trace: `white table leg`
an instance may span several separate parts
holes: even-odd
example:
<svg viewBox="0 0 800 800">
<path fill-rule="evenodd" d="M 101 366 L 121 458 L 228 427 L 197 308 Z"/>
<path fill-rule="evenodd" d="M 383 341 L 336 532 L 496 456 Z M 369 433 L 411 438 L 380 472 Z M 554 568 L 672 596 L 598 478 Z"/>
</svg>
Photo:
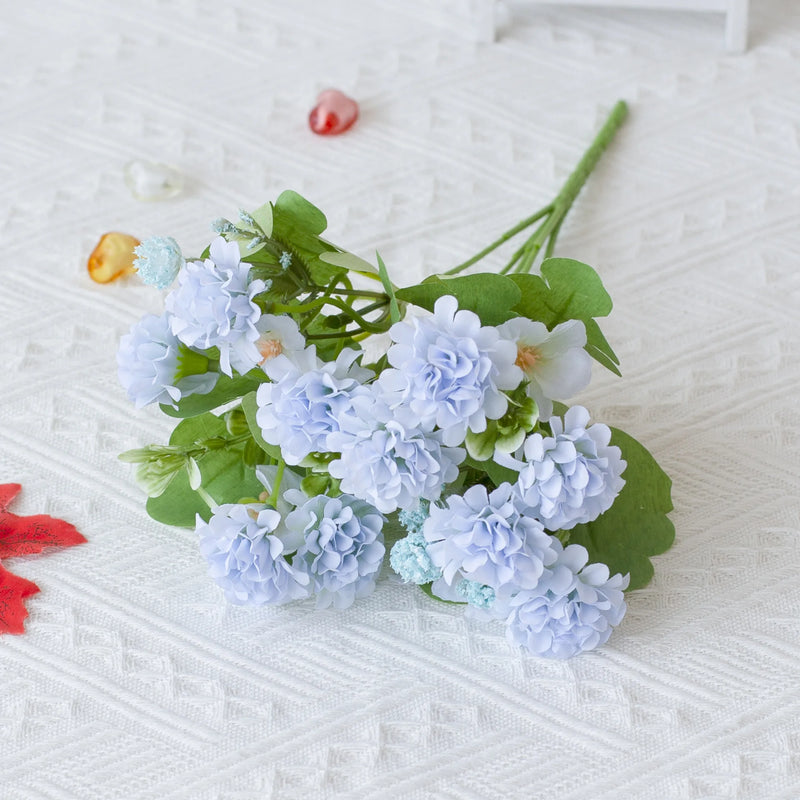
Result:
<svg viewBox="0 0 800 800">
<path fill-rule="evenodd" d="M 472 0 L 476 41 L 481 42 L 493 42 L 496 38 L 496 30 L 497 20 L 496 16 L 497 8 L 497 0 Z"/>
<path fill-rule="evenodd" d="M 725 39 L 727 51 L 738 53 L 743 52 L 747 46 L 748 18 L 748 10 L 749 0 L 729 0 L 729 8 L 726 17 L 726 24 Z"/>
</svg>

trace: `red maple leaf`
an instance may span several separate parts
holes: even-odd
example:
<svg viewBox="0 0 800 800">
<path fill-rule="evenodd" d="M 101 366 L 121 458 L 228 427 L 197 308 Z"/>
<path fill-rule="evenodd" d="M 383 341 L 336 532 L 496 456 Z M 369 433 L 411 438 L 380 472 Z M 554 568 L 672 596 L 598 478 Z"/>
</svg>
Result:
<svg viewBox="0 0 800 800">
<path fill-rule="evenodd" d="M 18 516 L 5 509 L 22 488 L 19 484 L 0 484 L 0 559 L 21 555 L 39 553 L 46 547 L 67 546 L 83 543 L 87 540 L 69 523 L 46 515 Z M 24 599 L 40 591 L 37 585 L 10 572 L 0 565 L 0 633 L 22 633 L 24 629 L 24 620 L 28 613 L 24 603 Z"/>
<path fill-rule="evenodd" d="M 0 565 L 0 633 L 11 633 L 18 634 L 24 632 L 24 619 L 29 615 L 24 603 L 24 599 L 40 591 L 36 584 L 9 572 Z"/>
</svg>

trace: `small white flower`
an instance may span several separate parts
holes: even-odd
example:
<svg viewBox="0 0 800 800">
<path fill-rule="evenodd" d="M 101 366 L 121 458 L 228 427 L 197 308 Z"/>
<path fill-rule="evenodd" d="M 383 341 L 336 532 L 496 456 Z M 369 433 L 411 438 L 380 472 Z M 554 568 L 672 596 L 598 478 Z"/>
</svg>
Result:
<svg viewBox="0 0 800 800">
<path fill-rule="evenodd" d="M 588 386 L 591 376 L 591 356 L 583 349 L 586 342 L 585 325 L 579 320 L 570 320 L 557 326 L 550 332 L 543 323 L 520 317 L 510 320 L 497 328 L 502 338 L 515 342 L 517 347 L 517 364 L 523 371 L 528 381 L 526 389 L 528 394 L 537 403 L 540 419 L 548 419 L 553 413 L 553 400 L 565 400 Z"/>
<path fill-rule="evenodd" d="M 263 314 L 255 325 L 260 337 L 255 341 L 255 346 L 262 358 L 259 363 L 266 371 L 266 363 L 280 355 L 287 356 L 288 360 L 299 367 L 301 355 L 305 349 L 305 340 L 297 324 L 290 316 L 283 315 Z"/>
</svg>

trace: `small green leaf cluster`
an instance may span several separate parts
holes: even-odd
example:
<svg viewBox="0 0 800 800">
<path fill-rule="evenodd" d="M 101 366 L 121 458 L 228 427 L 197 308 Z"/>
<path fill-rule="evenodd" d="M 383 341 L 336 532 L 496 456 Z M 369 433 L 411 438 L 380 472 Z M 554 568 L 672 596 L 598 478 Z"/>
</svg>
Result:
<svg viewBox="0 0 800 800">
<path fill-rule="evenodd" d="M 229 241 L 238 241 L 242 260 L 251 265 L 251 278 L 264 280 L 268 288 L 254 298 L 264 313 L 287 314 L 294 318 L 310 343 L 314 343 L 321 358 L 334 358 L 345 347 L 372 333 L 383 333 L 402 315 L 384 268 L 382 273 L 363 259 L 341 249 L 321 237 L 327 227 L 326 217 L 318 208 L 295 192 L 286 190 L 272 203 L 267 203 L 252 212 L 240 211 L 237 223 L 222 218 L 214 223 L 215 230 Z M 368 287 L 370 281 L 381 285 L 381 289 Z"/>
</svg>

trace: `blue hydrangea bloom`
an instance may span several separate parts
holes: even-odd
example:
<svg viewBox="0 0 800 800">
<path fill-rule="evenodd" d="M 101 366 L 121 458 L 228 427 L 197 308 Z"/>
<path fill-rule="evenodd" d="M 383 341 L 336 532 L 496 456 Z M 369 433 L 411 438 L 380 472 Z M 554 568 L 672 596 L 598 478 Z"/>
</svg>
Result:
<svg viewBox="0 0 800 800">
<path fill-rule="evenodd" d="M 217 237 L 210 246 L 210 258 L 187 263 L 178 275 L 178 284 L 166 298 L 165 306 L 170 315 L 172 331 L 186 345 L 204 350 L 216 346 L 220 352 L 220 370 L 231 377 L 233 368 L 244 374 L 263 360 L 256 343 L 261 335 L 256 326 L 262 313 L 253 298 L 266 288 L 263 280 L 249 280 L 250 265 L 241 261 L 237 242 L 228 243 L 221 237 Z"/>
<path fill-rule="evenodd" d="M 432 506 L 423 529 L 428 551 L 434 564 L 443 570 L 442 581 L 434 585 L 434 592 L 450 600 L 459 582 L 465 579 L 499 590 L 512 585 L 515 589 L 535 587 L 546 567 L 556 559 L 551 537 L 545 532 L 540 522 L 520 513 L 515 503 L 511 485 L 505 482 L 489 494 L 483 485 L 473 485 L 461 496 L 450 496 L 445 507 Z"/>
<path fill-rule="evenodd" d="M 146 315 L 131 327 L 130 333 L 121 337 L 117 354 L 118 376 L 120 383 L 137 409 L 152 403 L 161 403 L 173 406 L 183 397 L 195 393 L 208 393 L 214 386 L 218 376 L 214 373 L 187 376 L 178 380 L 176 376 L 179 370 L 180 343 L 171 331 L 167 316 Z"/>
<path fill-rule="evenodd" d="M 440 569 L 434 565 L 427 551 L 425 538 L 420 531 L 411 533 L 403 539 L 397 541 L 393 546 L 390 553 L 390 566 L 401 578 L 404 582 L 418 584 L 430 583 L 439 579 L 442 573 Z"/>
<path fill-rule="evenodd" d="M 456 591 L 471 605 L 479 609 L 484 610 L 490 609 L 496 598 L 496 593 L 494 589 L 488 586 L 479 583 L 475 581 L 463 580 L 456 587 Z"/>
<path fill-rule="evenodd" d="M 625 482 L 620 476 L 627 463 L 621 459 L 621 449 L 609 445 L 611 433 L 607 425 L 599 424 L 588 426 L 589 415 L 585 408 L 576 406 L 569 409 L 564 418 L 552 417 L 549 421 L 553 436 L 546 437 L 538 433 L 529 435 L 523 445 L 523 461 L 516 464 L 520 471 L 516 489 L 526 513 L 539 519 L 548 530 L 567 530 L 578 524 L 591 522 L 611 506 Z"/>
<path fill-rule="evenodd" d="M 521 591 L 511 598 L 507 605 L 507 637 L 511 643 L 525 648 L 533 654 L 556 659 L 568 658 L 601 645 L 607 641 L 614 627 L 620 623 L 625 613 L 624 591 L 630 578 L 619 574 L 610 577 L 608 566 L 598 563 L 587 565 L 588 555 L 586 549 L 579 545 L 570 545 L 564 550 L 556 539 L 556 547 L 559 552 L 556 563 L 548 569 L 537 587 Z"/>
<path fill-rule="evenodd" d="M 463 442 L 467 429 L 479 433 L 485 430 L 487 419 L 499 419 L 507 410 L 507 398 L 502 390 L 516 388 L 522 380 L 522 370 L 515 364 L 517 349 L 515 342 L 501 338 L 496 328 L 481 325 L 479 317 L 469 310 L 458 310 L 457 299 L 446 295 L 436 301 L 433 317 L 395 323 L 389 331 L 394 343 L 387 355 L 392 368 L 384 370 L 378 382 L 385 400 L 394 411 L 408 414 L 425 432 L 440 428 L 444 445 L 457 446 Z"/>
<path fill-rule="evenodd" d="M 173 283 L 184 263 L 184 259 L 178 244 L 172 237 L 152 237 L 145 240 L 133 250 L 137 257 L 134 265 L 140 277 L 145 284 L 154 286 L 159 289 L 165 289 Z"/>
<path fill-rule="evenodd" d="M 340 422 L 340 431 L 329 436 L 327 442 L 330 449 L 341 453 L 340 458 L 330 462 L 329 473 L 341 481 L 342 490 L 367 501 L 384 513 L 391 513 L 398 508 L 409 510 L 417 508 L 421 499 L 437 500 L 444 486 L 458 477 L 458 467 L 465 455 L 463 449 L 442 447 L 436 436 L 424 434 L 419 428 L 411 427 L 392 417 L 391 412 L 380 402 L 370 404 L 366 397 L 365 402 L 357 407 L 359 413 Z"/>
<path fill-rule="evenodd" d="M 296 550 L 297 543 L 283 526 L 280 512 L 260 504 L 226 504 L 218 507 L 207 523 L 198 517 L 196 529 L 200 540 L 200 551 L 209 563 L 209 574 L 224 591 L 229 602 L 240 605 L 281 604 L 308 597 L 310 593 L 310 578 L 306 572 L 293 565 L 287 556 Z"/>
<path fill-rule="evenodd" d="M 294 465 L 300 464 L 310 453 L 331 451 L 328 441 L 329 434 L 339 431 L 344 418 L 355 416 L 354 404 L 359 397 L 370 397 L 370 391 L 361 383 L 373 374 L 354 363 L 360 352 L 349 349 L 344 349 L 335 362 L 329 362 L 312 367 L 310 359 L 316 360 L 312 347 L 305 354 L 310 363 L 292 363 L 284 354 L 274 358 L 265 367 L 275 382 L 262 384 L 257 391 L 258 410 L 256 420 L 267 443 L 280 446 L 285 462 Z M 279 375 L 275 369 L 283 370 Z"/>
<path fill-rule="evenodd" d="M 285 526 L 302 540 L 292 561 L 292 566 L 308 576 L 311 591 L 317 595 L 317 608 L 334 607 L 340 609 L 348 608 L 357 599 L 368 595 L 373 591 L 385 552 L 382 533 L 383 517 L 370 505 L 348 495 L 343 495 L 333 498 L 323 495 L 308 499 L 300 492 L 287 492 L 285 498 L 298 504 L 286 517 Z"/>
</svg>

